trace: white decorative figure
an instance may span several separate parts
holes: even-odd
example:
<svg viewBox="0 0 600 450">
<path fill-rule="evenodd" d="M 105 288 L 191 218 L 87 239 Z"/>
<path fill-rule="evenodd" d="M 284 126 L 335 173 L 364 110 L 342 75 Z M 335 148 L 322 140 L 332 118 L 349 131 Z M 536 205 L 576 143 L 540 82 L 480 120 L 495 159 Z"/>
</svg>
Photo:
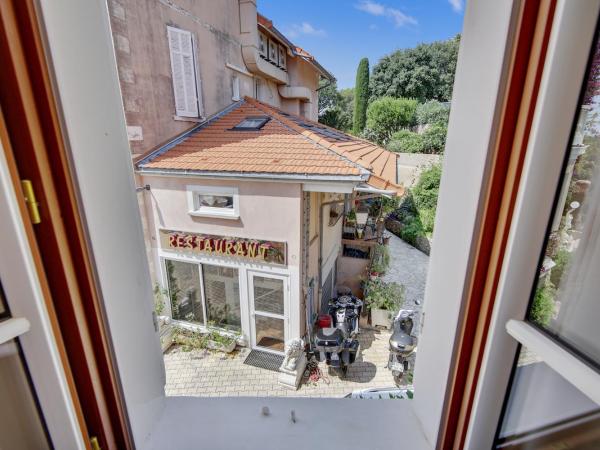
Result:
<svg viewBox="0 0 600 450">
<path fill-rule="evenodd" d="M 306 366 L 306 357 L 304 352 L 305 344 L 303 339 L 300 338 L 296 338 L 289 341 L 286 346 L 286 350 L 284 359 L 279 369 L 280 373 L 278 381 L 284 386 L 291 389 L 297 389 Z"/>
</svg>

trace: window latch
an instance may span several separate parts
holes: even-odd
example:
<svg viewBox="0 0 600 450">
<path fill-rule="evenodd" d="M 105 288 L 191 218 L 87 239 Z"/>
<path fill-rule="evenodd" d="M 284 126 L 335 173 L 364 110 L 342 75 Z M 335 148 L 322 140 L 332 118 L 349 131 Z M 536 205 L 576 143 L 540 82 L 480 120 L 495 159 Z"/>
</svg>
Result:
<svg viewBox="0 0 600 450">
<path fill-rule="evenodd" d="M 101 450 L 98 439 L 96 436 L 92 436 L 91 438 L 90 436 L 90 445 L 92 450 Z"/>
<path fill-rule="evenodd" d="M 31 180 L 21 180 L 21 184 L 25 200 L 29 213 L 31 222 L 34 224 L 38 224 L 41 223 L 41 219 L 39 211 L 39 204 L 36 199 Z"/>
</svg>

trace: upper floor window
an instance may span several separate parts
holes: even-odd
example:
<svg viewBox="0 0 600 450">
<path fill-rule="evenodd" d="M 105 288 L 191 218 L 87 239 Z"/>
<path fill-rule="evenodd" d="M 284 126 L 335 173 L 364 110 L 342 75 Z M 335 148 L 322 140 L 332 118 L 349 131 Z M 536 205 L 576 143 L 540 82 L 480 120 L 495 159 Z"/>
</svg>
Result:
<svg viewBox="0 0 600 450">
<path fill-rule="evenodd" d="M 187 186 L 189 214 L 194 216 L 207 217 L 230 218 L 235 219 L 239 218 L 238 189 L 234 187 L 212 186 Z"/>
<path fill-rule="evenodd" d="M 199 110 L 198 80 L 196 68 L 196 63 L 194 55 L 194 44 L 192 34 L 188 31 L 172 27 L 167 27 L 169 45 L 176 113 L 177 116 L 186 117 L 199 117 L 200 108 Z"/>
<path fill-rule="evenodd" d="M 233 75 L 232 80 L 232 100 L 235 101 L 239 101 L 240 99 L 240 81 L 238 76 L 237 75 Z"/>
</svg>

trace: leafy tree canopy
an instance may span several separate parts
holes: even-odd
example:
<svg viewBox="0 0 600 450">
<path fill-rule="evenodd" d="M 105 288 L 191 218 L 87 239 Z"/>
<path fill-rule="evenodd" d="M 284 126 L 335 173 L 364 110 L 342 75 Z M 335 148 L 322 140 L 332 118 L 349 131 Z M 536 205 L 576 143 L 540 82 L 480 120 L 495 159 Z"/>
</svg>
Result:
<svg viewBox="0 0 600 450">
<path fill-rule="evenodd" d="M 368 130 L 373 134 L 368 137 L 373 137 L 379 144 L 386 143 L 394 132 L 404 128 L 412 126 L 415 122 L 415 117 L 417 105 L 417 101 L 413 99 L 385 97 L 372 101 L 367 110 L 367 120 L 366 125 Z"/>
<path fill-rule="evenodd" d="M 460 39 L 460 34 L 453 38 L 445 41 L 438 41 L 426 44 L 421 44 L 414 48 L 399 50 L 382 58 L 374 67 L 370 82 L 371 97 L 381 97 L 385 96 L 415 98 L 422 102 L 433 99 L 441 101 L 450 101 L 451 97 Z"/>
<path fill-rule="evenodd" d="M 338 90 L 336 82 L 332 83 L 326 80 L 320 81 L 319 100 L 319 122 L 334 128 L 347 132 L 352 129 L 353 113 L 353 107 L 354 89 L 348 89 Z"/>
</svg>

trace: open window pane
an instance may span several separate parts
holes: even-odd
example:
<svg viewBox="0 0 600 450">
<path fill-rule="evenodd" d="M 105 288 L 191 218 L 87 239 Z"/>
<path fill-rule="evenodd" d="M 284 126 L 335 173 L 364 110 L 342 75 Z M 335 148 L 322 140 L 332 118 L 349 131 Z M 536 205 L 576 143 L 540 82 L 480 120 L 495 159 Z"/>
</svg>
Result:
<svg viewBox="0 0 600 450">
<path fill-rule="evenodd" d="M 576 352 L 583 355 L 596 364 L 600 364 L 600 328 L 597 321 L 600 316 L 600 303 L 598 299 L 600 284 L 597 268 L 600 263 L 600 129 L 597 124 L 600 111 L 600 88 L 596 75 L 600 67 L 600 49 L 597 45 L 589 71 L 589 78 L 584 87 L 584 95 L 574 123 L 574 132 L 567 152 L 562 182 L 559 187 L 557 204 L 550 228 L 531 307 L 528 314 L 528 319 L 571 347 Z"/>
<path fill-rule="evenodd" d="M 199 268 L 197 264 L 190 263 L 166 259 L 165 262 L 169 300 L 171 305 L 172 317 L 177 320 L 183 320 L 204 325 L 204 317 L 202 305 L 199 272 Z"/>
<path fill-rule="evenodd" d="M 216 266 L 203 264 L 203 276 L 208 322 L 207 324 L 239 331 L 241 330 L 241 319 L 239 285 L 238 270 L 234 268 Z"/>
<path fill-rule="evenodd" d="M 577 389 L 524 346 L 520 352 L 504 417 L 499 432 L 496 448 L 560 448 L 552 445 L 562 444 L 564 448 L 578 448 L 591 449 L 600 447 L 600 407 Z"/>
</svg>

